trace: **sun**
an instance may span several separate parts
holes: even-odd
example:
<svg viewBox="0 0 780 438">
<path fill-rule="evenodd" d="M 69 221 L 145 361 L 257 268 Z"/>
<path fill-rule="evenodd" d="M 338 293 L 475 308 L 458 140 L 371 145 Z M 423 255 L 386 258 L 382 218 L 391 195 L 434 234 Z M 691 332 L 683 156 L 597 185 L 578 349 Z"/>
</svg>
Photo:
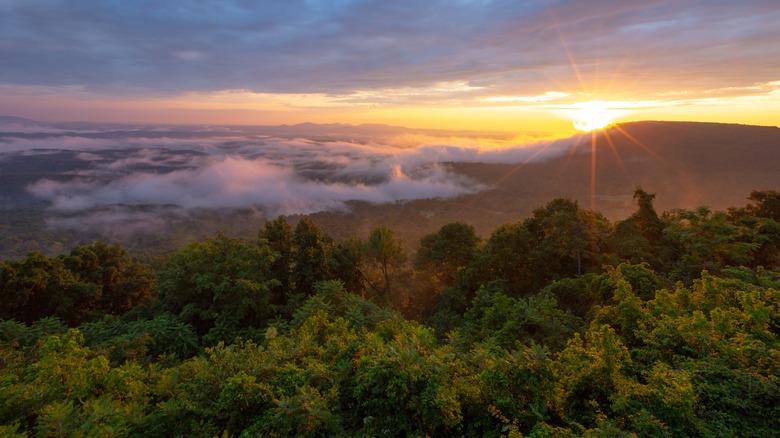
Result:
<svg viewBox="0 0 780 438">
<path fill-rule="evenodd" d="M 574 108 L 571 112 L 572 121 L 575 129 L 588 132 L 601 129 L 613 123 L 616 115 L 616 111 L 610 108 L 608 104 L 602 101 L 595 100 L 574 105 Z"/>
</svg>

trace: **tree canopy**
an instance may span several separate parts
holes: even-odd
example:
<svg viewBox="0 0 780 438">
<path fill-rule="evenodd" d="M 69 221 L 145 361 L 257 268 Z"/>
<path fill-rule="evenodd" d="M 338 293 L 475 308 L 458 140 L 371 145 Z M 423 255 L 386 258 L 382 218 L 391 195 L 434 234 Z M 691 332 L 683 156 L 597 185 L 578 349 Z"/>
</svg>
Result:
<svg viewBox="0 0 780 438">
<path fill-rule="evenodd" d="M 308 218 L 293 226 L 283 217 L 267 222 L 255 240 L 218 235 L 186 245 L 154 265 L 134 258 L 120 246 L 97 241 L 52 258 L 37 253 L 0 263 L 0 435 L 5 436 L 568 436 L 776 436 L 780 421 L 780 227 L 774 214 L 775 192 L 752 192 L 748 206 L 723 212 L 703 208 L 655 213 L 653 195 L 636 189 L 637 212 L 615 224 L 567 199 L 555 199 L 526 219 L 499 226 L 483 241 L 467 223 L 451 223 L 422 238 L 417 248 L 405 249 L 390 228 L 377 228 L 337 243 Z"/>
</svg>

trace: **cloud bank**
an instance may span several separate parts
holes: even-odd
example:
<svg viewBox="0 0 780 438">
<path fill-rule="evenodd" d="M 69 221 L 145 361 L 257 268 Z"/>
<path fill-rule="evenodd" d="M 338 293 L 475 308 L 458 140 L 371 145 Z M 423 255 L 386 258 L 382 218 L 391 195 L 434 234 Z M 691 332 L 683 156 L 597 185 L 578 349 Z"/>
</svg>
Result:
<svg viewBox="0 0 780 438">
<path fill-rule="evenodd" d="M 431 198 L 451 198 L 488 189 L 483 184 L 453 171 L 448 163 L 522 163 L 556 156 L 569 149 L 572 140 L 544 141 L 492 138 L 436 137 L 417 134 L 390 134 L 373 141 L 352 141 L 349 137 L 318 140 L 317 135 L 281 137 L 234 133 L 229 136 L 210 136 L 201 132 L 163 136 L 153 135 L 148 131 L 130 131 L 122 133 L 108 132 L 88 138 L 78 136 L 48 136 L 33 139 L 10 137 L 0 142 L 1 157 L 21 157 L 46 159 L 46 154 L 57 153 L 62 168 L 27 185 L 27 192 L 50 203 L 53 212 L 66 215 L 111 207 L 174 206 L 184 209 L 258 209 L 268 216 L 302 214 L 343 208 L 348 201 L 382 203 Z"/>
<path fill-rule="evenodd" d="M 113 181 L 106 185 L 80 181 L 59 182 L 45 179 L 30 186 L 28 190 L 36 196 L 51 201 L 54 209 L 67 211 L 87 209 L 102 205 L 123 204 L 135 205 L 154 204 L 171 204 L 186 208 L 235 208 L 258 207 L 273 214 L 309 213 L 341 207 L 345 201 L 354 200 L 378 203 L 425 198 L 448 198 L 482 189 L 480 185 L 435 166 L 428 169 L 412 169 L 417 175 L 406 175 L 399 164 L 387 174 L 378 169 L 362 174 L 361 178 L 377 177 L 383 181 L 374 184 L 333 182 L 321 182 L 301 177 L 293 167 L 282 167 L 262 159 L 250 159 L 228 156 L 193 170 L 177 170 L 166 174 L 134 173 Z"/>
</svg>

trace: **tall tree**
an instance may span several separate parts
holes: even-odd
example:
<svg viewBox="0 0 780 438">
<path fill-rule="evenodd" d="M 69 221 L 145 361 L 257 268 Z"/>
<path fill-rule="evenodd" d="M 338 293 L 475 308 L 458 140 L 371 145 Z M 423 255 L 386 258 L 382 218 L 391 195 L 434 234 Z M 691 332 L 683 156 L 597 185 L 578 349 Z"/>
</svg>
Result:
<svg viewBox="0 0 780 438">
<path fill-rule="evenodd" d="M 633 199 L 637 201 L 638 210 L 632 216 L 635 220 L 640 231 L 650 242 L 654 244 L 659 242 L 663 237 L 663 229 L 665 225 L 656 212 L 653 202 L 656 196 L 655 194 L 649 194 L 639 187 L 634 191 Z"/>
<path fill-rule="evenodd" d="M 754 254 L 754 266 L 780 267 L 780 191 L 769 190 L 769 191 L 752 191 L 749 198 L 753 203 L 741 208 L 735 208 L 729 209 L 729 214 L 735 224 L 749 230 L 751 235 L 750 241 L 759 245 Z"/>
<path fill-rule="evenodd" d="M 320 281 L 332 279 L 332 252 L 334 248 L 334 243 L 331 237 L 324 233 L 315 222 L 308 218 L 304 218 L 299 221 L 294 230 L 295 252 L 295 262 L 293 270 L 293 276 L 296 292 L 301 295 L 310 296 L 315 293 L 315 284 Z"/>
<path fill-rule="evenodd" d="M 761 191 L 756 190 L 751 192 L 748 198 L 752 203 L 740 209 L 730 209 L 730 213 L 734 215 L 745 215 L 768 218 L 780 223 L 780 191 L 771 190 Z"/>
<path fill-rule="evenodd" d="M 270 267 L 272 275 L 280 283 L 272 288 L 271 302 L 273 305 L 286 306 L 288 295 L 292 293 L 294 287 L 293 283 L 292 272 L 294 264 L 295 252 L 295 241 L 292 228 L 287 221 L 286 216 L 280 216 L 274 220 L 266 222 L 264 228 L 258 234 L 259 238 L 266 240 L 269 247 L 276 255 Z"/>
<path fill-rule="evenodd" d="M 79 281 L 73 273 L 65 267 L 61 258 L 50 258 L 38 253 L 32 253 L 20 261 L 5 261 L 0 266 L 0 319 L 15 319 L 29 324 L 39 319 L 51 316 L 59 317 L 70 326 L 74 326 L 84 321 L 90 313 L 96 309 L 100 294 L 100 288 L 95 284 Z"/>
<path fill-rule="evenodd" d="M 477 237 L 474 227 L 460 222 L 453 222 L 443 226 L 435 233 L 424 236 L 420 239 L 420 245 L 415 257 L 415 268 L 430 272 L 445 286 L 449 286 L 455 283 L 458 272 L 467 266 L 474 256 L 481 240 Z"/>
<path fill-rule="evenodd" d="M 532 216 L 523 223 L 537 240 L 540 258 L 544 269 L 556 278 L 580 275 L 585 272 L 594 270 L 599 267 L 600 244 L 608 228 L 608 221 L 599 213 L 581 209 L 576 201 L 562 198 L 558 198 L 551 201 L 545 206 L 534 211 Z"/>
<path fill-rule="evenodd" d="M 248 242 L 218 234 L 215 238 L 211 238 L 201 242 L 194 242 L 173 255 L 160 275 L 160 290 L 164 308 L 180 317 L 183 321 L 192 325 L 201 336 L 208 336 L 207 343 L 214 344 L 221 340 L 230 342 L 239 334 L 264 327 L 271 315 L 271 309 L 269 305 L 271 289 L 279 283 L 271 276 L 270 267 L 275 255 L 264 241 Z"/>
<path fill-rule="evenodd" d="M 659 269 L 666 268 L 671 251 L 663 231 L 666 224 L 656 213 L 653 203 L 655 196 L 637 188 L 634 193 L 634 199 L 637 203 L 637 210 L 629 217 L 615 224 L 609 237 L 610 245 L 620 260 L 626 260 L 632 263 L 639 263 L 646 262 Z"/>
<path fill-rule="evenodd" d="M 155 285 L 154 272 L 150 266 L 133 260 L 125 249 L 118 245 L 97 241 L 92 244 L 74 248 L 68 256 L 64 257 L 64 264 L 80 281 L 95 284 L 99 289 L 99 296 L 95 310 L 109 314 L 118 315 L 151 298 Z"/>
<path fill-rule="evenodd" d="M 537 267 L 534 255 L 534 238 L 522 223 L 508 223 L 500 226 L 494 230 L 490 237 L 477 252 L 473 260 L 459 276 L 458 287 L 468 289 L 469 295 L 473 294 L 479 287 L 491 281 L 499 279 L 506 280 L 508 294 L 512 296 L 525 295 L 534 291 L 536 286 L 541 287 L 542 283 L 541 279 L 537 278 L 541 273 Z"/>
<path fill-rule="evenodd" d="M 364 253 L 363 249 L 364 243 L 361 239 L 354 237 L 344 241 L 336 246 L 333 252 L 334 272 L 334 277 L 342 281 L 346 291 L 362 296 L 364 296 L 366 286 L 366 281 L 361 272 L 361 268 L 364 263 Z"/>
<path fill-rule="evenodd" d="M 364 261 L 368 271 L 364 275 L 368 280 L 370 286 L 381 301 L 387 302 L 391 284 L 391 273 L 396 269 L 403 265 L 406 260 L 406 254 L 401 243 L 395 239 L 391 229 L 384 227 L 378 227 L 371 231 L 367 240 L 364 245 Z M 371 271 L 376 271 L 380 274 L 379 279 L 372 275 Z"/>
</svg>

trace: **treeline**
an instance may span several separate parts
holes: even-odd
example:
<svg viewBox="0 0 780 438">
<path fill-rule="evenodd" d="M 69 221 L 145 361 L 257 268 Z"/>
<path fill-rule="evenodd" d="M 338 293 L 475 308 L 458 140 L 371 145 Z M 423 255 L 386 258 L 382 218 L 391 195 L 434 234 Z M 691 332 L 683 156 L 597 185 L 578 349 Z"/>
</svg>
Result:
<svg viewBox="0 0 780 438">
<path fill-rule="evenodd" d="M 95 241 L 56 258 L 33 254 L 0 264 L 0 434 L 7 436 L 624 436 L 773 436 L 780 425 L 780 271 L 780 192 L 754 191 L 747 206 L 717 213 L 704 208 L 656 213 L 652 194 L 636 190 L 637 212 L 616 224 L 568 199 L 555 199 L 523 221 L 502 225 L 483 241 L 469 224 L 452 223 L 421 239 L 418 250 L 410 255 L 386 227 L 337 244 L 310 219 L 291 224 L 283 217 L 267 222 L 254 240 L 221 236 L 191 243 L 153 266 L 131 258 L 123 247 Z"/>
</svg>

